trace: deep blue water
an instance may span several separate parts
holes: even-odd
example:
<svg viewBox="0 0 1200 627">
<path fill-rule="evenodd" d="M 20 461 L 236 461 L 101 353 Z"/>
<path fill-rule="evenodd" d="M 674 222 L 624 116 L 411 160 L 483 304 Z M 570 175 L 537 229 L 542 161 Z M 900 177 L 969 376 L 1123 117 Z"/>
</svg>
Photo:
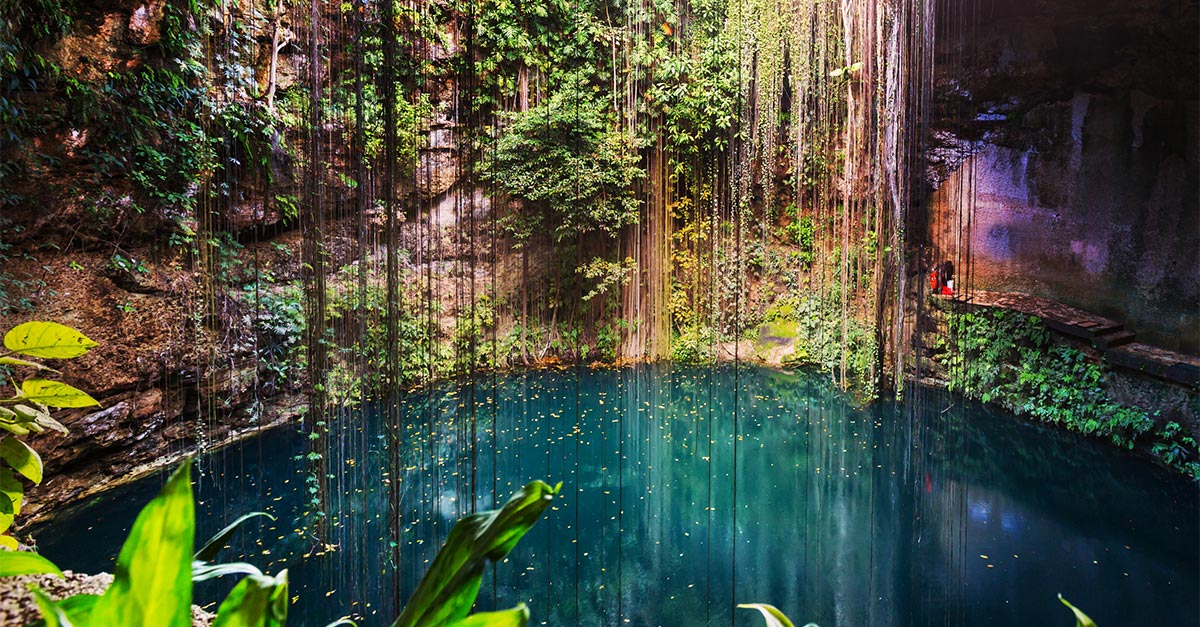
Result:
<svg viewBox="0 0 1200 627">
<path fill-rule="evenodd" d="M 1074 620 L 1054 596 L 1060 592 L 1104 627 L 1200 624 L 1200 499 L 1196 484 L 1101 444 L 1030 424 L 934 390 L 916 390 L 903 405 L 885 401 L 859 410 L 817 377 L 742 366 L 698 369 L 651 365 L 622 369 L 530 371 L 406 394 L 394 429 L 386 429 L 378 405 L 332 417 L 327 456 L 329 522 L 320 538 L 306 527 L 306 439 L 287 426 L 205 456 L 196 480 L 202 538 L 245 511 L 266 510 L 279 517 L 275 524 L 249 526 L 223 558 L 249 561 L 272 572 L 288 568 L 294 597 L 290 625 L 319 627 L 341 615 L 357 615 L 361 625 L 388 625 L 458 517 L 505 499 L 529 479 L 564 481 L 563 495 L 513 553 L 484 580 L 480 608 L 529 603 L 535 624 L 624 626 L 761 625 L 755 612 L 731 609 L 736 602 L 770 602 L 797 621 L 831 626 L 1071 626 Z M 159 474 L 92 498 L 35 531 L 41 551 L 66 569 L 108 570 L 135 515 L 166 479 Z M 204 584 L 198 602 L 218 599 L 223 585 Z M 390 525 L 389 506 L 401 515 Z"/>
</svg>

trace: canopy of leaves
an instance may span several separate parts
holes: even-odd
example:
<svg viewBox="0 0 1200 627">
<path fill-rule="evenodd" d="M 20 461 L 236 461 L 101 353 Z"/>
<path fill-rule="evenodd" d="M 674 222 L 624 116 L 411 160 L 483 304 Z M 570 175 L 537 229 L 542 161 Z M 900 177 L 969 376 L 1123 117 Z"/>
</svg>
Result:
<svg viewBox="0 0 1200 627">
<path fill-rule="evenodd" d="M 511 196 L 526 201 L 528 210 L 538 221 L 547 217 L 554 226 L 554 238 L 560 241 L 578 234 L 599 231 L 614 235 L 623 227 L 637 220 L 639 203 L 634 194 L 633 184 L 646 176 L 638 164 L 637 145 L 632 135 L 617 130 L 608 107 L 597 95 L 597 90 L 577 76 L 569 76 L 547 101 L 525 112 L 508 116 L 508 125 L 485 160 L 484 176 L 500 185 Z"/>
</svg>

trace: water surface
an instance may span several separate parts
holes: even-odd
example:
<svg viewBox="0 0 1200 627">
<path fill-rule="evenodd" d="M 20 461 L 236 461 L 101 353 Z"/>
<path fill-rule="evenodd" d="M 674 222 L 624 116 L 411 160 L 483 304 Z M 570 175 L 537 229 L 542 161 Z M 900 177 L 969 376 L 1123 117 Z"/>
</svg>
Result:
<svg viewBox="0 0 1200 627">
<path fill-rule="evenodd" d="M 479 599 L 482 610 L 528 602 L 535 624 L 688 627 L 699 625 L 760 625 L 760 618 L 734 604 L 769 601 L 798 621 L 831 626 L 1071 626 L 1074 621 L 1054 596 L 1061 592 L 1104 627 L 1200 624 L 1200 496 L 1194 483 L 1090 440 L 1031 425 L 933 390 L 919 390 L 903 404 L 885 402 L 858 410 L 816 376 L 739 366 L 698 369 L 654 365 L 623 369 L 533 371 L 446 385 L 405 396 L 395 428 L 388 429 L 377 405 L 331 417 L 324 471 L 328 476 L 327 523 L 319 533 L 312 525 L 305 438 L 291 428 L 280 428 L 203 458 L 196 487 L 203 538 L 244 512 L 265 509 L 279 518 L 275 524 L 249 526 L 223 558 L 253 562 L 271 573 L 287 567 L 296 599 L 289 625 L 320 627 L 342 615 L 357 615 L 361 625 L 388 625 L 458 517 L 497 504 L 532 478 L 564 482 L 562 496 L 512 554 L 487 576 Z M 40 549 L 65 569 L 108 570 L 134 517 L 166 478 L 156 475 L 74 506 L 36 532 Z M 197 601 L 217 600 L 229 584 L 203 584 Z"/>
</svg>

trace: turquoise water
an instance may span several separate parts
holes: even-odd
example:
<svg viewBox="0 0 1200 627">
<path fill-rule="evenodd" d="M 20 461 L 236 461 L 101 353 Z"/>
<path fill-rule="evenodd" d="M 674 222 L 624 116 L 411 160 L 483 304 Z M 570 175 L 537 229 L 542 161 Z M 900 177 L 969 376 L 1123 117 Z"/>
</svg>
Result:
<svg viewBox="0 0 1200 627">
<path fill-rule="evenodd" d="M 756 613 L 732 608 L 745 601 L 774 603 L 797 621 L 832 626 L 1019 625 L 1071 626 L 1074 621 L 1054 596 L 1060 592 L 1105 627 L 1200 624 L 1200 496 L 1195 485 L 1150 464 L 1088 440 L 1031 425 L 933 390 L 917 390 L 904 405 L 883 402 L 858 410 L 817 377 L 742 366 L 699 369 L 665 366 L 529 371 L 407 394 L 395 429 L 386 429 L 377 406 L 332 417 L 325 469 L 329 477 L 328 523 L 319 535 L 306 529 L 305 439 L 290 428 L 277 429 L 204 457 L 196 484 L 202 537 L 244 512 L 264 509 L 279 517 L 275 524 L 248 526 L 225 556 L 273 571 L 288 568 L 294 597 L 290 624 L 319 627 L 342 615 L 356 615 L 362 625 L 388 625 L 458 516 L 494 506 L 532 478 L 564 482 L 562 497 L 512 554 L 486 578 L 478 603 L 482 609 L 528 602 L 536 625 L 761 625 Z M 151 498 L 166 477 L 154 476 L 99 496 L 35 530 L 41 551 L 66 569 L 108 570 L 139 507 Z M 202 585 L 198 601 L 215 601 L 230 584 Z"/>
</svg>

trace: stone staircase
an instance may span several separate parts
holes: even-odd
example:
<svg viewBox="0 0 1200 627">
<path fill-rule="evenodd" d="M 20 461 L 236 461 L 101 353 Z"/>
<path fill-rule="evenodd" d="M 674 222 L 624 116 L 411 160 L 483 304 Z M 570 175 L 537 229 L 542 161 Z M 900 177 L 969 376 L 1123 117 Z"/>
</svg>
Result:
<svg viewBox="0 0 1200 627">
<path fill-rule="evenodd" d="M 1103 353 L 1110 365 L 1135 371 L 1172 382 L 1193 387 L 1200 386 L 1200 357 L 1178 353 L 1136 342 L 1136 334 L 1126 328 L 1119 322 L 1055 301 L 1020 293 L 975 290 L 968 294 L 955 296 L 951 299 L 977 306 L 1002 308 L 1037 316 L 1043 319 L 1049 328 L 1062 334 L 1085 341 Z"/>
</svg>

